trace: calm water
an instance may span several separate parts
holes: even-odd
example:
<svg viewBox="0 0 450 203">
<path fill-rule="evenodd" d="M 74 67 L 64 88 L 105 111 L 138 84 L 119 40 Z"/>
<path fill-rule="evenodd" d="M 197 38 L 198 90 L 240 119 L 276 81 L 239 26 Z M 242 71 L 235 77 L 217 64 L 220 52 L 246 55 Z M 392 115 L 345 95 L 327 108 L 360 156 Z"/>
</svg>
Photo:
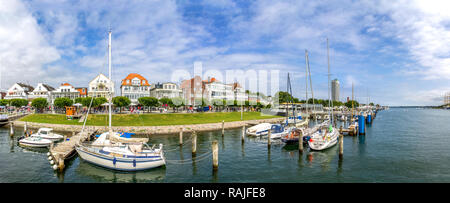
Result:
<svg viewBox="0 0 450 203">
<path fill-rule="evenodd" d="M 450 110 L 392 108 L 389 110 L 379 112 L 372 125 L 367 127 L 365 136 L 344 138 L 344 159 L 341 163 L 338 159 L 338 146 L 334 147 L 322 152 L 310 152 L 307 148 L 301 157 L 298 152 L 298 145 L 286 146 L 282 144 L 275 144 L 268 150 L 267 145 L 264 141 L 253 138 L 246 138 L 245 143 L 241 144 L 241 129 L 231 130 L 226 131 L 223 139 L 220 131 L 198 134 L 197 156 L 193 162 L 191 155 L 191 146 L 188 141 L 189 135 L 185 133 L 184 137 L 186 143 L 181 149 L 177 146 L 178 142 L 178 135 L 154 136 L 150 138 L 150 143 L 164 143 L 166 150 L 167 167 L 142 172 L 130 173 L 117 172 L 92 165 L 81 160 L 77 155 L 66 164 L 66 169 L 63 174 L 58 174 L 51 169 L 46 155 L 47 149 L 38 150 L 23 148 L 17 145 L 17 138 L 23 134 L 23 128 L 15 128 L 16 134 L 13 138 L 9 137 L 9 128 L 0 128 L 0 182 L 163 182 L 450 182 Z M 214 139 L 219 141 L 219 169 L 217 173 L 212 173 L 211 143 Z"/>
</svg>

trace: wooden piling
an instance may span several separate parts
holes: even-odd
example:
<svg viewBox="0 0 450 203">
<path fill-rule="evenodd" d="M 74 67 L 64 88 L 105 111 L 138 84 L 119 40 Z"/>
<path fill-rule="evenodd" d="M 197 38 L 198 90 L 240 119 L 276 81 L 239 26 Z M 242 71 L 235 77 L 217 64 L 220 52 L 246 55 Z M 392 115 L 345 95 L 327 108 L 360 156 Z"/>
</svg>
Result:
<svg viewBox="0 0 450 203">
<path fill-rule="evenodd" d="M 64 163 L 64 159 L 61 154 L 58 156 L 58 168 L 61 173 L 63 171 L 65 166 Z"/>
<path fill-rule="evenodd" d="M 343 152 L 344 148 L 343 143 L 343 134 L 339 134 L 339 159 L 342 160 L 343 158 Z"/>
<path fill-rule="evenodd" d="M 192 135 L 192 154 L 194 157 L 196 153 L 197 143 L 197 136 L 195 130 Z"/>
<path fill-rule="evenodd" d="M 27 131 L 27 122 L 25 122 L 24 127 L 24 132 L 26 135 Z"/>
<path fill-rule="evenodd" d="M 272 146 L 271 145 L 271 129 L 268 129 L 268 147 Z"/>
<path fill-rule="evenodd" d="M 299 142 L 298 140 L 299 144 L 299 151 L 301 155 L 303 152 L 303 134 L 302 132 L 299 136 Z"/>
<path fill-rule="evenodd" d="M 222 122 L 222 136 L 224 136 L 224 119 Z"/>
<path fill-rule="evenodd" d="M 242 135 L 241 138 L 243 144 L 245 140 L 245 124 L 242 128 Z"/>
<path fill-rule="evenodd" d="M 341 135 L 343 132 L 343 128 L 341 124 L 339 131 Z"/>
<path fill-rule="evenodd" d="M 10 136 L 13 136 L 14 135 L 13 122 L 10 122 Z"/>
<path fill-rule="evenodd" d="M 212 142 L 212 146 L 213 162 L 213 169 L 215 172 L 218 168 L 219 163 L 217 162 L 219 162 L 218 153 L 219 149 L 218 146 L 218 142 L 219 141 L 215 140 Z"/>
<path fill-rule="evenodd" d="M 179 145 L 182 146 L 183 144 L 183 128 L 180 128 L 179 139 Z"/>
</svg>

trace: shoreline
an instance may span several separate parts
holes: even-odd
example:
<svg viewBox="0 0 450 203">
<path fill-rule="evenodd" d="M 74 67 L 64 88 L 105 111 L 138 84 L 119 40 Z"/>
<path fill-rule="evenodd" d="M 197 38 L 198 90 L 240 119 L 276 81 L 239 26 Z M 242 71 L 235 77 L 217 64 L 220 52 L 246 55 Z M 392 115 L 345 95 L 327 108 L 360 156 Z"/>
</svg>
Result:
<svg viewBox="0 0 450 203">
<path fill-rule="evenodd" d="M 191 131 L 202 132 L 220 130 L 222 129 L 222 122 L 217 123 L 194 124 L 184 125 L 179 125 L 157 126 L 112 126 L 113 131 L 120 132 L 127 132 L 139 134 L 152 134 L 156 135 L 173 134 L 179 133 L 183 128 L 183 132 L 193 132 Z M 43 123 L 27 122 L 27 128 L 51 128 L 56 131 L 71 132 L 80 132 L 83 126 L 81 125 L 75 125 L 55 124 Z M 281 122 L 286 118 L 282 117 L 280 118 L 276 118 L 253 120 L 240 121 L 224 122 L 224 129 L 231 129 L 240 127 L 245 126 L 254 125 L 262 123 L 276 123 Z M 108 126 L 86 126 L 86 128 L 93 129 L 101 131 L 107 131 Z M 16 126 L 22 127 L 25 125 L 25 121 L 13 121 L 15 127 Z"/>
</svg>

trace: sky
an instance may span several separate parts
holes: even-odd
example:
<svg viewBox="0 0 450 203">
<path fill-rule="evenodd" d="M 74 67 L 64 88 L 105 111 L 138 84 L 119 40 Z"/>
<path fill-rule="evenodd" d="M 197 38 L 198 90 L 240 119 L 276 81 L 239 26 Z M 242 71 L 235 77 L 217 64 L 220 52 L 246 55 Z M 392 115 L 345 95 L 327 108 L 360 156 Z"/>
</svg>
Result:
<svg viewBox="0 0 450 203">
<path fill-rule="evenodd" d="M 258 0 L 252 1 L 202 0 L 194 1 L 148 0 L 112 1 L 96 0 L 0 0 L 0 84 L 3 92 L 16 82 L 28 83 L 33 86 L 40 82 L 56 87 L 66 82 L 78 87 L 87 87 L 89 82 L 100 73 L 108 74 L 108 30 L 112 29 L 112 77 L 118 88 L 121 80 L 131 73 L 139 73 L 153 83 L 170 81 L 171 75 L 175 70 L 186 70 L 193 73 L 194 62 L 202 62 L 203 71 L 214 70 L 224 71 L 229 70 L 279 70 L 279 89 L 285 91 L 287 76 L 289 72 L 294 96 L 300 99 L 305 99 L 305 50 L 308 51 L 314 97 L 326 99 L 328 95 L 327 38 L 329 42 L 331 80 L 337 78 L 340 82 L 340 97 L 343 101 L 352 95 L 352 82 L 356 99 L 364 103 L 368 101 L 383 105 L 439 105 L 443 103 L 443 94 L 450 90 L 450 11 L 450 1 L 422 1 L 408 0 L 352 1 L 348 0 L 334 1 L 274 1 Z"/>
</svg>

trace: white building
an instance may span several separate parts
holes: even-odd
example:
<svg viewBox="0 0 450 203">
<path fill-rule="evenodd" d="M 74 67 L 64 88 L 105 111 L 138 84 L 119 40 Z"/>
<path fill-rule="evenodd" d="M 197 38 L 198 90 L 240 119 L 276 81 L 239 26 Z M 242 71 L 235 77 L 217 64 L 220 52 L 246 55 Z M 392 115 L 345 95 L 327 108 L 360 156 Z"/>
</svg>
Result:
<svg viewBox="0 0 450 203">
<path fill-rule="evenodd" d="M 31 93 L 30 92 L 29 98 L 33 99 L 38 98 L 45 98 L 50 104 L 51 100 L 51 94 L 55 89 L 53 87 L 43 83 L 38 83 L 37 85 Z"/>
<path fill-rule="evenodd" d="M 100 74 L 94 78 L 91 82 L 89 82 L 88 92 L 88 96 L 91 97 L 103 97 L 108 99 L 110 91 L 110 89 L 113 97 L 114 95 L 114 83 L 109 80 L 109 78 L 102 74 Z"/>
<path fill-rule="evenodd" d="M 150 97 L 150 85 L 147 79 L 140 75 L 136 73 L 130 73 L 126 78 L 122 80 L 121 87 L 121 95 L 130 99 L 132 105 L 137 105 L 138 103 L 138 99 L 142 97 Z"/>
<path fill-rule="evenodd" d="M 35 89 L 33 87 L 22 83 L 15 83 L 15 84 L 11 86 L 8 90 L 7 95 L 6 93 L 5 99 L 27 99 L 28 101 L 30 93 Z"/>
<path fill-rule="evenodd" d="M 61 84 L 61 86 L 51 92 L 51 104 L 53 105 L 56 98 L 64 98 L 62 97 L 68 98 L 74 100 L 79 97 L 80 97 L 80 92 L 75 88 L 71 85 L 67 83 L 63 83 L 65 84 Z"/>
<path fill-rule="evenodd" d="M 332 80 L 331 85 L 331 93 L 332 93 L 331 97 L 332 101 L 337 101 L 341 100 L 339 98 L 339 91 L 340 85 L 338 80 L 337 79 L 333 79 L 335 80 Z"/>
<path fill-rule="evenodd" d="M 161 83 L 153 84 L 150 89 L 150 96 L 153 97 L 160 99 L 163 98 L 177 98 L 177 97 L 181 98 L 183 97 L 183 93 L 182 91 L 176 83 L 168 82 L 164 83 Z"/>
</svg>

